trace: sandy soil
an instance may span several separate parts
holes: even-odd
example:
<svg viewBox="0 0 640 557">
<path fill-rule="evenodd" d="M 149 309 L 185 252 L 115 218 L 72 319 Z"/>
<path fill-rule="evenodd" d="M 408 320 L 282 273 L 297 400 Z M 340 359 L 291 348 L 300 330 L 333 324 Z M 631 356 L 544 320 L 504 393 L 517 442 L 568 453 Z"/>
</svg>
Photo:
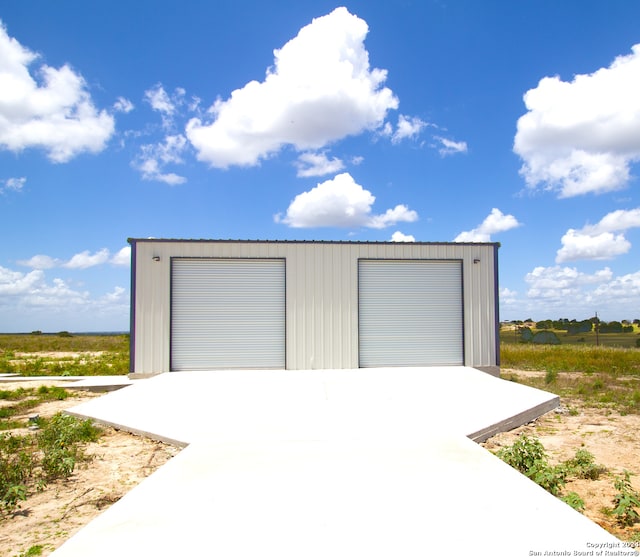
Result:
<svg viewBox="0 0 640 557">
<path fill-rule="evenodd" d="M 0 557 L 17 557 L 33 546 L 39 545 L 43 547 L 42 555 L 48 555 L 72 535 L 125 494 L 141 481 L 179 452 L 179 448 L 109 428 L 104 428 L 105 433 L 98 443 L 88 445 L 86 451 L 92 458 L 89 462 L 79 465 L 68 480 L 55 482 L 22 503 L 20 510 L 8 517 L 0 518 Z M 28 412 L 47 417 L 96 396 L 102 395 L 81 391 L 76 396 L 65 400 L 45 403 Z M 59 382 L 0 383 L 0 389 L 28 388 L 37 387 L 43 384 L 65 387 L 69 383 Z"/>
<path fill-rule="evenodd" d="M 84 525 L 124 495 L 128 491 L 179 452 L 178 448 L 106 427 L 105 434 L 98 443 L 89 446 L 87 452 L 94 457 L 90 462 L 78 468 L 70 479 L 52 484 L 23 503 L 21 510 L 9 517 L 0 518 L 0 557 L 16 557 L 36 544 L 43 547 L 42 555 L 48 555 Z M 553 463 L 572 458 L 579 447 L 586 449 L 595 455 L 597 463 L 607 467 L 607 472 L 597 480 L 576 480 L 567 483 L 564 492 L 576 491 L 586 503 L 585 515 L 621 539 L 640 539 L 640 523 L 631 528 L 620 528 L 613 519 L 602 512 L 602 508 L 611 508 L 614 494 L 613 474 L 621 474 L 624 469 L 633 473 L 632 482 L 635 489 L 640 492 L 640 415 L 621 416 L 604 410 L 583 408 L 577 400 L 563 400 L 561 408 L 515 430 L 497 435 L 482 444 L 491 451 L 510 444 L 524 433 L 540 439 Z M 82 391 L 75 397 L 62 401 L 46 403 L 28 412 L 48 416 L 99 395 Z M 43 383 L 30 383 L 26 385 L 22 383 L 2 383 L 0 388 L 36 387 Z M 63 387 L 65 383 L 45 382 Z"/>
<path fill-rule="evenodd" d="M 614 518 L 603 513 L 603 509 L 613 509 L 614 476 L 621 476 L 624 470 L 631 472 L 631 483 L 636 491 L 640 493 L 640 415 L 621 415 L 606 409 L 585 408 L 578 400 L 562 399 L 560 408 L 514 430 L 496 435 L 481 445 L 492 451 L 511 444 L 522 434 L 538 438 L 545 448 L 551 465 L 573 458 L 577 449 L 585 449 L 595 456 L 596 463 L 606 467 L 607 471 L 597 480 L 578 479 L 567 481 L 563 494 L 574 490 L 584 500 L 586 516 L 622 540 L 635 539 L 640 550 L 640 523 L 624 528 L 620 527 Z M 522 376 L 545 372 L 524 372 L 509 370 L 513 374 Z"/>
</svg>

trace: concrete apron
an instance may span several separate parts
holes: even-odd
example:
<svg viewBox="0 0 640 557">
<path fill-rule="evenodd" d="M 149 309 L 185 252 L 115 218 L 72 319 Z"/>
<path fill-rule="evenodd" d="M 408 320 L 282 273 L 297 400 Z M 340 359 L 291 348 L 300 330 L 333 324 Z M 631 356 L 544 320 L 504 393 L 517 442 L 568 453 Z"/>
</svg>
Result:
<svg viewBox="0 0 640 557">
<path fill-rule="evenodd" d="M 82 556 L 207 554 L 225 556 L 276 555 L 280 556 L 503 555 L 511 557 L 547 551 L 589 551 L 595 544 L 618 543 L 614 537 L 534 484 L 473 442 L 529 421 L 559 404 L 556 395 L 498 379 L 468 367 L 291 371 L 223 371 L 166 373 L 79 405 L 71 413 L 188 447 L 55 551 L 55 557 Z"/>
</svg>

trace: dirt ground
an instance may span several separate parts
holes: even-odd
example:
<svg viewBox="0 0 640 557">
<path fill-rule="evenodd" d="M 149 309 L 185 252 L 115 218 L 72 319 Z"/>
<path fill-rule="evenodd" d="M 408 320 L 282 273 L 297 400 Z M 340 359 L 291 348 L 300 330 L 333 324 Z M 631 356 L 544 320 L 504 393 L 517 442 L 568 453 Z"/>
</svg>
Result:
<svg viewBox="0 0 640 557">
<path fill-rule="evenodd" d="M 492 451 L 512 444 L 522 434 L 538 438 L 545 448 L 551 465 L 571 459 L 578 449 L 585 449 L 594 455 L 596 463 L 606 467 L 607 471 L 597 480 L 577 479 L 567 481 L 562 493 L 574 491 L 584 500 L 586 516 L 622 540 L 633 540 L 640 551 L 640 522 L 631 527 L 620 527 L 613 516 L 607 516 L 602 509 L 613 509 L 613 498 L 616 492 L 613 484 L 615 476 L 621 476 L 624 470 L 631 472 L 631 482 L 634 489 L 640 493 L 640 414 L 624 415 L 605 409 L 585 408 L 580 401 L 565 398 L 558 409 L 542 416 L 533 422 L 511 431 L 499 434 L 489 439 L 481 445 Z M 527 372 L 508 370 L 512 374 L 522 377 L 540 372 Z"/>
<path fill-rule="evenodd" d="M 23 502 L 20 510 L 8 517 L 0 518 L 0 557 L 16 557 L 27 552 L 32 547 L 38 545 L 43 547 L 41 555 L 48 555 L 76 532 L 179 452 L 179 448 L 113 429 L 104 427 L 104 434 L 98 442 L 87 446 L 86 453 L 93 458 L 88 462 L 79 464 L 70 479 L 49 484 L 43 491 L 36 493 Z M 78 395 L 62 401 L 47 402 L 34 409 L 29 410 L 29 414 L 37 413 L 44 418 L 96 396 L 103 395 L 82 391 L 75 391 Z M 36 388 L 44 384 L 65 387 L 67 382 L 0 383 L 0 389 Z"/>
<path fill-rule="evenodd" d="M 179 452 L 179 448 L 105 427 L 105 433 L 98 443 L 88 446 L 87 453 L 93 456 L 91 461 L 78 467 L 70 479 L 47 486 L 45 490 L 30 497 L 14 515 L 0 519 L 0 557 L 18 557 L 37 544 L 43 547 L 42 555 L 48 555 L 77 531 Z M 631 528 L 620 528 L 612 517 L 608 517 L 602 512 L 602 508 L 611 508 L 614 494 L 613 475 L 619 475 L 626 469 L 633 473 L 632 482 L 635 489 L 640 492 L 640 415 L 625 416 L 599 409 L 583 408 L 577 400 L 562 400 L 561 408 L 515 430 L 497 435 L 482 444 L 491 451 L 510 444 L 524 433 L 539 438 L 553 463 L 572 458 L 578 448 L 584 448 L 594 455 L 597 463 L 606 467 L 608 471 L 597 480 L 577 480 L 568 482 L 564 491 L 576 491 L 586 503 L 585 515 L 621 539 L 640 541 L 640 523 Z M 77 396 L 62 401 L 48 402 L 28 412 L 48 416 L 101 394 L 77 392 Z M 22 383 L 2 383 L 0 388 L 37 387 L 42 384 L 64 386 L 61 382 L 30 383 L 26 385 Z"/>
</svg>

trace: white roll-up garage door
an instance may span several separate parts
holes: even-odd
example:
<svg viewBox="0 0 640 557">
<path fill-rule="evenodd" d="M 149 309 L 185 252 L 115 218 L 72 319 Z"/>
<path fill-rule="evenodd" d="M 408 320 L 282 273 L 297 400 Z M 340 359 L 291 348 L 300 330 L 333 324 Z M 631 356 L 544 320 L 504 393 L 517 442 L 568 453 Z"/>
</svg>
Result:
<svg viewBox="0 0 640 557">
<path fill-rule="evenodd" d="M 447 365 L 463 365 L 463 334 L 462 265 L 460 261 L 404 260 L 359 260 L 359 341 L 360 367 Z"/>
<path fill-rule="evenodd" d="M 172 260 L 171 311 L 171 369 L 175 371 L 234 368 L 285 368 L 285 261 L 281 259 L 179 259 Z"/>
</svg>

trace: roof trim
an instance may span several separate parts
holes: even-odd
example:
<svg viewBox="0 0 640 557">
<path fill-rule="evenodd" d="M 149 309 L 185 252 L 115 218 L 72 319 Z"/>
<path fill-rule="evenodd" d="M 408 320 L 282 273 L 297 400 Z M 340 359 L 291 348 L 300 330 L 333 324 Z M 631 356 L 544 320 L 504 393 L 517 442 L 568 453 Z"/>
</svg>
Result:
<svg viewBox="0 0 640 557">
<path fill-rule="evenodd" d="M 224 239 L 183 239 L 169 238 L 165 239 L 161 238 L 128 238 L 127 242 L 132 245 L 138 243 L 233 243 L 256 244 L 262 243 L 279 244 L 344 244 L 351 245 L 355 244 L 374 245 L 428 245 L 493 246 L 498 248 L 502 245 L 498 242 L 408 242 L 376 241 L 316 240 L 256 240 Z"/>
</svg>

